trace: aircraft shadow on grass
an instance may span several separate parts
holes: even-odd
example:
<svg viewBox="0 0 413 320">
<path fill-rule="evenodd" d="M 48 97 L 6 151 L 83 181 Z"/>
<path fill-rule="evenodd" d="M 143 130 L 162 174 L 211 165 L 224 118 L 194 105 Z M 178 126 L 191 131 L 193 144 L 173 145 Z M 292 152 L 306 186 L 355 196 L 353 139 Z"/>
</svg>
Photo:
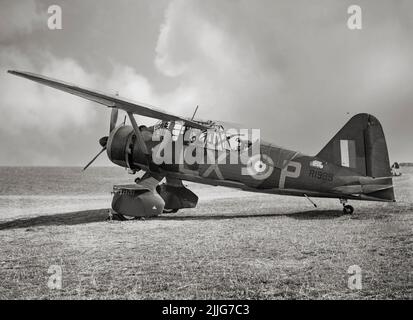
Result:
<svg viewBox="0 0 413 320">
<path fill-rule="evenodd" d="M 0 222 L 0 230 L 28 228 L 43 226 L 78 225 L 105 221 L 108 217 L 109 209 L 98 209 L 96 210 L 90 210 L 50 215 L 45 215 L 33 217 L 16 219 L 8 221 Z M 219 214 L 199 215 L 195 214 L 165 215 L 150 218 L 147 220 L 178 221 L 188 221 L 192 220 L 196 221 L 211 220 L 239 219 L 256 218 L 281 217 L 288 217 L 300 220 L 325 219 L 333 219 L 343 216 L 342 212 L 338 210 L 310 210 L 308 211 L 301 211 L 289 213 L 246 214 Z M 141 222 L 136 220 L 131 221 L 132 222 Z"/>
<path fill-rule="evenodd" d="M 151 219 L 152 220 L 213 220 L 238 219 L 253 218 L 278 217 L 288 217 L 299 220 L 324 219 L 330 219 L 337 218 L 344 215 L 340 210 L 310 210 L 308 211 L 300 211 L 288 213 L 268 213 L 246 214 L 237 214 L 197 215 L 178 215 L 174 216 L 168 215 L 159 216 Z"/>
<path fill-rule="evenodd" d="M 109 209 L 98 209 L 94 210 L 90 210 L 73 212 L 39 216 L 26 218 L 21 218 L 13 220 L 8 221 L 0 222 L 0 230 L 14 229 L 23 228 L 27 228 L 40 226 L 44 226 L 75 225 L 91 223 L 104 221 L 108 216 Z"/>
</svg>

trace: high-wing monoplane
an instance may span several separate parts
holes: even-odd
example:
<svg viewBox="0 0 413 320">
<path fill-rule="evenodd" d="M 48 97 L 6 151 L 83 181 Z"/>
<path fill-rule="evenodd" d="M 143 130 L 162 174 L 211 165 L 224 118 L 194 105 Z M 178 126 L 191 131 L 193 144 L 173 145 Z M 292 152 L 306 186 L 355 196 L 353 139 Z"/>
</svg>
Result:
<svg viewBox="0 0 413 320">
<path fill-rule="evenodd" d="M 123 219 L 155 216 L 162 213 L 175 212 L 183 208 L 195 208 L 199 198 L 190 190 L 184 186 L 182 181 L 190 181 L 203 184 L 236 188 L 248 191 L 305 197 L 316 206 L 310 198 L 317 197 L 338 198 L 343 206 L 344 213 L 352 215 L 354 208 L 347 204 L 347 200 L 395 201 L 389 158 L 385 137 L 380 122 L 372 115 L 364 113 L 355 115 L 344 126 L 315 156 L 306 155 L 299 152 L 279 147 L 272 143 L 261 140 L 256 131 L 252 130 L 232 128 L 219 121 L 206 121 L 178 116 L 146 104 L 128 100 L 117 95 L 111 95 L 32 73 L 9 70 L 9 73 L 55 88 L 109 107 L 111 111 L 108 135 L 98 140 L 103 150 L 86 165 L 85 169 L 105 150 L 108 157 L 115 164 L 129 169 L 131 173 L 144 172 L 143 176 L 130 185 L 117 185 L 113 187 L 112 209 Z M 134 115 L 139 115 L 158 119 L 157 123 L 152 126 L 139 125 Z M 131 125 L 124 123 L 118 124 L 118 110 L 126 111 Z"/>
</svg>

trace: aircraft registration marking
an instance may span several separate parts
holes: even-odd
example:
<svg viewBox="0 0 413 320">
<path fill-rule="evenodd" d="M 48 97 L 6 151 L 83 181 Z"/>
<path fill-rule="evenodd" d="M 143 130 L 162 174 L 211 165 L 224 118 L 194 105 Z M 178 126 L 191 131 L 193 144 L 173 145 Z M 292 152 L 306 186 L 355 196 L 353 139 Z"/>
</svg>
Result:
<svg viewBox="0 0 413 320">
<path fill-rule="evenodd" d="M 310 169 L 309 173 L 309 177 L 316 179 L 322 180 L 325 181 L 332 181 L 333 179 L 333 174 L 321 171 L 322 170 L 318 170 Z"/>
</svg>

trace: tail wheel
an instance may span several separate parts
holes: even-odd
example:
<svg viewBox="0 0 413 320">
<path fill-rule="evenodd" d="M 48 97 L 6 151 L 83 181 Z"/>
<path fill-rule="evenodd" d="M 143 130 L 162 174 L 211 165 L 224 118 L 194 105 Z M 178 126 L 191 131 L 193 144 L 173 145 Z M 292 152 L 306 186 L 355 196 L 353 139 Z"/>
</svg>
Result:
<svg viewBox="0 0 413 320">
<path fill-rule="evenodd" d="M 349 215 L 353 214 L 354 210 L 354 208 L 350 205 L 347 205 L 343 206 L 343 213 L 345 214 L 349 214 Z"/>
</svg>

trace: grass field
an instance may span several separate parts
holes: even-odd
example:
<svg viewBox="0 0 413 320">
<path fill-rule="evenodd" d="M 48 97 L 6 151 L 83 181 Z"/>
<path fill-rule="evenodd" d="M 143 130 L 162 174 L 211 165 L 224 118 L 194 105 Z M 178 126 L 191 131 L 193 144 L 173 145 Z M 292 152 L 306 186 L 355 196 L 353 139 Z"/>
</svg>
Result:
<svg viewBox="0 0 413 320">
<path fill-rule="evenodd" d="M 398 203 L 393 204 L 352 201 L 356 213 L 352 216 L 343 216 L 338 200 L 314 199 L 320 207 L 315 210 L 304 198 L 264 195 L 233 191 L 229 192 L 224 188 L 215 189 L 220 196 L 209 196 L 207 187 L 201 194 L 198 208 L 143 221 L 111 222 L 105 221 L 108 209 L 97 210 L 5 221 L 0 221 L 0 299 L 157 299 L 174 298 L 205 299 L 219 298 L 228 299 L 413 299 L 413 169 L 405 169 L 403 176 L 395 179 Z M 50 290 L 47 284 L 49 277 L 48 270 L 51 265 L 59 265 L 62 269 L 62 290 Z M 348 289 L 348 267 L 358 264 L 362 271 L 362 290 Z"/>
</svg>

